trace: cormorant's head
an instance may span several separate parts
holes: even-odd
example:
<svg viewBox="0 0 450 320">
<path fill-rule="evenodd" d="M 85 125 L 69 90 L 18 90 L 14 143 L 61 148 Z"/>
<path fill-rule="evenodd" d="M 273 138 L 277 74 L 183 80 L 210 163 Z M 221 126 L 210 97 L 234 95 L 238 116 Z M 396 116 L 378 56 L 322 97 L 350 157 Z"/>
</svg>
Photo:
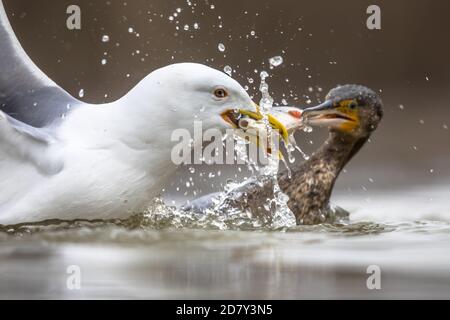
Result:
<svg viewBox="0 0 450 320">
<path fill-rule="evenodd" d="M 307 125 L 316 126 L 325 126 L 333 130 L 352 134 L 356 136 L 366 136 L 376 129 L 383 115 L 382 101 L 374 91 L 366 87 L 358 85 L 343 85 L 333 89 L 327 94 L 325 102 L 317 106 L 308 108 L 303 111 L 303 116 Z"/>
</svg>

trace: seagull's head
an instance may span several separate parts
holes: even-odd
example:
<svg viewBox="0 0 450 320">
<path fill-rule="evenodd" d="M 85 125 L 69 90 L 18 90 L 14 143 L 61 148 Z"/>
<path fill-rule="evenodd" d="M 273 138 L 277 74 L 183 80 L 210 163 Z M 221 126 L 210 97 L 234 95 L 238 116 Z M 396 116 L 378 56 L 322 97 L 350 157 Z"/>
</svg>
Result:
<svg viewBox="0 0 450 320">
<path fill-rule="evenodd" d="M 201 64 L 191 63 L 180 63 L 167 66 L 156 70 L 138 84 L 139 90 L 131 90 L 137 93 L 134 99 L 139 106 L 140 117 L 148 119 L 150 128 L 157 130 L 161 125 L 171 129 L 186 128 L 192 128 L 195 120 L 201 122 L 203 130 L 214 128 L 220 129 L 237 128 L 243 119 L 261 120 L 262 116 L 258 106 L 254 103 L 243 87 L 236 81 L 224 73 Z M 289 129 L 298 119 L 287 116 L 288 110 L 278 111 L 269 117 L 271 126 L 285 136 Z"/>
</svg>

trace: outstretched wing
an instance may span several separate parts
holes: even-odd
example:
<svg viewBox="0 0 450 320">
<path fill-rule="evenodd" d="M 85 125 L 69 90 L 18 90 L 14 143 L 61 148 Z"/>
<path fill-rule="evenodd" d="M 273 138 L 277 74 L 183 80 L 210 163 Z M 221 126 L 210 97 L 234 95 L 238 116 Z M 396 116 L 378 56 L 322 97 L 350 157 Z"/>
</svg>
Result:
<svg viewBox="0 0 450 320">
<path fill-rule="evenodd" d="M 45 178 L 56 174 L 61 171 L 64 165 L 62 155 L 60 143 L 45 129 L 37 129 L 12 118 L 0 111 L 0 209 L 9 202 L 19 197 L 18 192 L 24 192 L 35 186 L 37 182 Z"/>
<path fill-rule="evenodd" d="M 0 0 L 0 109 L 17 119 L 35 127 L 42 127 L 47 126 L 56 122 L 65 114 L 70 110 L 78 106 L 80 102 L 69 94 L 50 79 L 36 66 L 24 51 L 14 33 L 7 17 L 2 1 Z"/>
</svg>

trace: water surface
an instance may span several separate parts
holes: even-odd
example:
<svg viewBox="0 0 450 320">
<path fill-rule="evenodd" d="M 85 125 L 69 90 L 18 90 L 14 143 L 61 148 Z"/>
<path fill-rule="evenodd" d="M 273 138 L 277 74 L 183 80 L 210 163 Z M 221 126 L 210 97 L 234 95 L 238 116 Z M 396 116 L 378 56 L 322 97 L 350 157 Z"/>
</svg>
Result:
<svg viewBox="0 0 450 320">
<path fill-rule="evenodd" d="M 350 196 L 347 192 L 335 195 L 334 202 L 350 210 L 352 219 L 350 224 L 329 224 L 314 226 L 300 226 L 287 229 L 219 230 L 213 223 L 184 228 L 172 223 L 157 223 L 136 217 L 127 221 L 63 222 L 54 221 L 44 224 L 3 227 L 0 231 L 0 298 L 151 298 L 198 298 L 207 299 L 234 298 L 238 299 L 359 298 L 450 298 L 450 215 L 447 198 L 450 188 L 443 186 L 436 186 L 399 191 L 370 192 L 370 199 L 364 191 Z M 366 271 L 369 265 L 378 265 L 381 270 L 381 290 L 369 290 L 365 284 L 369 275 Z M 67 289 L 67 268 L 72 264 L 81 268 L 81 290 Z"/>
</svg>

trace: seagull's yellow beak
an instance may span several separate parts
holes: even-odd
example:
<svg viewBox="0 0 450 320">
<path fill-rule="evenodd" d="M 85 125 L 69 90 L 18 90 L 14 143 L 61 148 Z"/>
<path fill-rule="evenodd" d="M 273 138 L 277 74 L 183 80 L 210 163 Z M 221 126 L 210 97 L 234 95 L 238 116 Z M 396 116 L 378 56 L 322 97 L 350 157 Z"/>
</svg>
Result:
<svg viewBox="0 0 450 320">
<path fill-rule="evenodd" d="M 275 107 L 266 115 L 271 128 L 277 131 L 284 141 L 288 142 L 289 131 L 290 131 L 301 125 L 301 112 L 299 109 L 292 107 Z M 255 111 L 244 109 L 240 109 L 228 110 L 222 113 L 221 115 L 224 120 L 235 128 L 247 129 L 246 125 L 249 119 L 262 123 L 264 116 L 261 112 L 259 106 L 255 104 Z"/>
<path fill-rule="evenodd" d="M 260 129 L 265 130 L 267 129 L 266 122 L 263 122 L 264 116 L 260 110 L 259 106 L 255 104 L 255 111 L 243 109 L 228 110 L 220 115 L 224 120 L 235 128 L 245 129 L 246 133 L 252 131 L 248 129 L 255 129 L 258 134 L 244 137 L 259 146 L 266 146 L 268 154 L 273 154 L 272 146 L 267 146 L 267 143 L 262 142 L 258 133 Z M 289 132 L 294 130 L 302 126 L 302 119 L 301 121 L 302 112 L 300 109 L 293 107 L 273 107 L 266 115 L 270 126 L 275 130 L 284 141 L 285 143 L 289 143 Z M 278 150 L 278 155 L 279 159 L 284 158 L 280 150 Z"/>
</svg>

